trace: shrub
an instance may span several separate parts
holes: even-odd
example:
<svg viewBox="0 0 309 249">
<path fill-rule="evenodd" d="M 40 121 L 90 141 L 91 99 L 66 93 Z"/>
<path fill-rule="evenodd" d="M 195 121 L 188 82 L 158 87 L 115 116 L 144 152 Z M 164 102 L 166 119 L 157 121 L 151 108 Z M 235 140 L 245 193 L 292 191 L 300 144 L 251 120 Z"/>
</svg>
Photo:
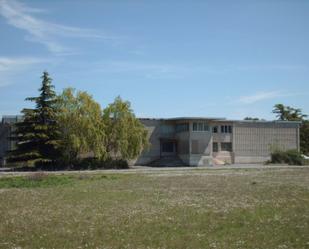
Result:
<svg viewBox="0 0 309 249">
<path fill-rule="evenodd" d="M 30 166 L 18 167 L 14 168 L 14 171 L 33 171 L 31 172 L 40 171 L 48 171 L 71 170 L 85 170 L 108 169 L 129 169 L 129 166 L 127 161 L 122 159 L 115 159 L 109 158 L 105 160 L 101 160 L 97 158 L 85 158 L 81 159 L 77 159 L 68 164 L 62 161 L 50 162 L 36 162 L 34 166 L 28 167 Z"/>
<path fill-rule="evenodd" d="M 300 153 L 296 150 L 280 151 L 279 150 L 272 153 L 271 154 L 271 163 L 280 163 L 292 165 L 304 165 L 304 160 Z"/>
<path fill-rule="evenodd" d="M 85 158 L 83 159 L 75 160 L 70 167 L 70 169 L 75 170 L 86 170 L 105 169 L 127 169 L 129 168 L 128 164 L 126 160 L 118 159 L 112 159 L 110 158 L 105 160 L 101 160 L 96 158 Z"/>
</svg>

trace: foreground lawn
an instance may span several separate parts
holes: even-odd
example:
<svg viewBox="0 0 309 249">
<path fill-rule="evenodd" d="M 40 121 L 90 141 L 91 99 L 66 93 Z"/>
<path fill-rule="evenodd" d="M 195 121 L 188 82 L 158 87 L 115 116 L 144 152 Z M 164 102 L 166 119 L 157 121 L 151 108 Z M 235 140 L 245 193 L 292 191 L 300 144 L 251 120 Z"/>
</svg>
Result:
<svg viewBox="0 0 309 249">
<path fill-rule="evenodd" d="M 52 176 L 0 178 L 0 248 L 132 248 L 136 249 L 141 248 L 247 248 L 309 248 L 309 168 L 298 169 L 202 170 L 170 171 L 161 171 L 145 174 L 107 174 L 103 172 L 94 174 L 76 174 L 60 176 Z"/>
</svg>

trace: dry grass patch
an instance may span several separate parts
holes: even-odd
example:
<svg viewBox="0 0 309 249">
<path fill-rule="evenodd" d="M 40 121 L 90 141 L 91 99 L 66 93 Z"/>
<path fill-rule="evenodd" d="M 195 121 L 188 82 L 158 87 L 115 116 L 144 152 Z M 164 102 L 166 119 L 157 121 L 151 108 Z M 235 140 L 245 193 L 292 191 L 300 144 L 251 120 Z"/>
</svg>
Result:
<svg viewBox="0 0 309 249">
<path fill-rule="evenodd" d="M 69 177 L 71 184 L 44 187 L 6 188 L 0 194 L 0 248 L 159 248 L 291 248 L 309 248 L 309 169 L 257 170 L 247 170 L 198 171 L 194 170 L 185 173 L 173 172 L 157 172 L 153 174 L 117 174 L 103 175 L 99 173 L 94 175 L 54 176 L 60 179 Z"/>
</svg>

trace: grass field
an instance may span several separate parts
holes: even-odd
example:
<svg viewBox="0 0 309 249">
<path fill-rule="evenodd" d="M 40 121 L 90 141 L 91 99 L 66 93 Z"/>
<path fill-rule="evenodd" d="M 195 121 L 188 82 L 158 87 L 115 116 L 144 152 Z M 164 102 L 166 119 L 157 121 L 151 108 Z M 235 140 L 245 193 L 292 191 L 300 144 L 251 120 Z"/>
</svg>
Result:
<svg viewBox="0 0 309 249">
<path fill-rule="evenodd" d="M 217 248 L 221 249 L 246 248 L 281 248 L 309 248 L 309 168 L 281 169 L 276 169 L 190 170 L 180 171 L 155 171 L 151 173 L 113 174 L 104 172 L 96 173 L 80 173 L 52 176 L 0 177 L 0 248 L 123 248 Z"/>
</svg>

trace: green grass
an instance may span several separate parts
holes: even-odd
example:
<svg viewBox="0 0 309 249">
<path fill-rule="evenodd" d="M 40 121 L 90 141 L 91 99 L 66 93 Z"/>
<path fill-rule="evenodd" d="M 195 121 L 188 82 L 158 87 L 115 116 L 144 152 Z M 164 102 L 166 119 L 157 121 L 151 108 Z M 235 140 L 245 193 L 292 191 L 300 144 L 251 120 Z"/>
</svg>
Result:
<svg viewBox="0 0 309 249">
<path fill-rule="evenodd" d="M 110 174 L 102 173 L 81 175 L 77 174 L 44 177 L 36 183 L 40 185 L 15 184 L 20 181 L 29 182 L 29 177 L 0 178 L 0 248 L 149 248 L 264 248 L 309 248 L 309 168 L 297 168 L 293 169 L 235 170 L 212 170 L 158 171 L 146 174 Z M 47 179 L 52 179 L 53 184 L 42 184 Z"/>
<path fill-rule="evenodd" d="M 0 179 L 0 189 L 7 188 L 35 188 L 42 187 L 40 188 L 47 187 L 52 187 L 70 184 L 74 183 L 72 177 L 62 176 L 63 177 L 53 176 L 47 176 L 42 179 L 33 179 L 26 177 L 16 177 L 4 178 Z"/>
</svg>

